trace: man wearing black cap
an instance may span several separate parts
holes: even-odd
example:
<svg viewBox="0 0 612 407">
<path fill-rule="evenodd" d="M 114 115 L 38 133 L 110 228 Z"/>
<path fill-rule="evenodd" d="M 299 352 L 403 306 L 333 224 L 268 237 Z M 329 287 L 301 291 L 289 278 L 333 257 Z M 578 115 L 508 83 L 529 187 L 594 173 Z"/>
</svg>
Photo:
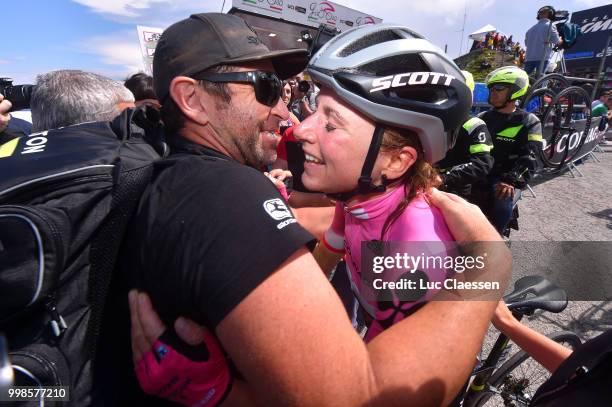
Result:
<svg viewBox="0 0 612 407">
<path fill-rule="evenodd" d="M 154 81 L 172 154 L 158 165 L 154 179 L 143 198 L 126 240 L 124 274 L 135 274 L 135 286 L 148 293 L 167 327 L 179 316 L 186 316 L 212 330 L 239 372 L 265 405 L 387 405 L 395 403 L 440 404 L 453 398 L 473 364 L 473 356 L 460 354 L 447 361 L 436 344 L 456 342 L 475 350 L 483 339 L 454 325 L 450 330 L 441 329 L 447 320 L 460 321 L 467 310 L 456 311 L 451 303 L 430 303 L 414 315 L 389 329 L 366 347 L 352 327 L 340 300 L 305 246 L 313 238 L 299 226 L 272 183 L 257 170 L 263 161 L 261 135 L 271 131 L 289 115 L 280 97 L 281 79 L 303 70 L 307 57 L 304 50 L 269 51 L 246 23 L 236 16 L 210 13 L 194 15 L 168 28 L 161 36 L 154 58 Z M 468 204 L 454 216 L 468 216 L 470 223 L 463 236 L 488 240 L 500 239 L 476 208 Z M 118 398 L 108 404 L 145 405 L 118 390 L 116 386 L 136 383 L 128 368 L 111 372 L 116 383 L 104 385 Z M 128 314 L 124 304 L 124 309 L 111 311 L 106 333 L 118 337 L 116 316 Z M 103 354 L 111 359 L 132 360 L 116 346 Z M 475 312 L 482 309 L 480 305 L 466 305 Z M 162 358 L 168 353 L 156 351 L 156 357 Z"/>
</svg>

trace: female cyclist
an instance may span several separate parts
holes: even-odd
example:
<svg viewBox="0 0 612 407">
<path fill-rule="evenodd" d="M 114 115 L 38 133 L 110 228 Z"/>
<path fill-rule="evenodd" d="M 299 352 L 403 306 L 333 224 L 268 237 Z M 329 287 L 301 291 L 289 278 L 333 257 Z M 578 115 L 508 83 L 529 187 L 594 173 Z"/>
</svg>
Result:
<svg viewBox="0 0 612 407">
<path fill-rule="evenodd" d="M 367 266 L 362 270 L 364 242 L 394 242 L 385 246 L 385 258 L 407 253 L 413 256 L 423 254 L 428 257 L 447 258 L 453 239 L 440 213 L 425 201 L 423 194 L 438 184 L 438 176 L 431 164 L 443 158 L 454 142 L 458 129 L 467 119 L 471 102 L 471 92 L 457 66 L 432 44 L 409 30 L 380 32 L 375 27 L 369 30 L 358 30 L 333 38 L 314 56 L 308 68 L 310 75 L 320 86 L 317 111 L 294 129 L 294 136 L 302 142 L 306 160 L 302 182 L 307 188 L 325 193 L 337 200 L 334 222 L 313 254 L 324 271 L 328 271 L 345 255 L 353 290 L 367 314 L 373 319 L 365 340 L 371 340 L 390 325 L 402 319 L 412 311 L 414 306 L 430 298 L 436 290 L 421 289 L 428 284 L 444 280 L 449 270 L 434 266 L 419 266 L 418 270 L 394 267 L 376 276 Z M 416 288 L 408 291 L 389 289 L 389 284 L 406 280 L 414 281 Z M 401 242 L 424 242 L 420 244 L 401 244 Z M 382 281 L 372 284 L 375 277 Z"/>
<path fill-rule="evenodd" d="M 350 238 L 386 240 L 426 240 L 437 242 L 436 252 L 445 254 L 446 242 L 453 238 L 439 213 L 428 205 L 421 194 L 436 183 L 430 164 L 442 159 L 454 142 L 456 130 L 466 119 L 471 105 L 471 93 L 456 65 L 431 43 L 405 27 L 389 25 L 374 25 L 350 30 L 330 40 L 312 59 L 308 69 L 311 76 L 322 88 L 316 113 L 296 127 L 296 136 L 303 141 L 307 160 L 303 181 L 308 188 L 328 193 L 338 199 L 338 223 L 346 207 L 356 219 L 344 217 L 344 232 L 352 261 L 360 256 Z M 419 330 L 407 329 L 401 337 L 401 344 L 389 344 L 388 339 L 410 321 L 400 322 L 366 346 L 384 357 L 374 357 L 372 375 L 377 378 L 390 367 L 388 357 L 410 368 L 410 375 L 394 368 L 392 380 L 380 379 L 380 384 L 364 386 L 355 379 L 360 375 L 338 370 L 329 359 L 334 374 L 326 375 L 325 386 L 314 389 L 311 396 L 275 403 L 309 405 L 309 399 L 336 400 L 337 405 L 416 405 L 442 404 L 451 400 L 466 380 L 495 304 L 465 302 L 450 306 L 428 305 L 412 319 L 418 321 Z M 160 332 L 146 331 L 147 323 L 137 324 L 152 313 L 145 296 L 133 293 L 130 298 L 134 330 L 134 351 L 140 383 L 151 393 L 189 404 L 200 403 L 206 394 L 224 394 L 229 381 L 219 375 L 223 352 L 208 334 L 204 339 L 210 351 L 206 360 L 193 361 L 180 355 L 158 339 Z M 321 342 L 316 326 L 308 331 L 309 346 L 289 356 L 311 361 L 331 344 Z M 463 353 L 457 355 L 447 347 L 449 332 L 455 332 L 460 319 L 468 315 L 473 316 L 469 332 L 461 331 Z M 407 360 L 420 353 L 409 343 L 433 330 L 437 335 L 427 335 L 427 344 L 434 344 L 426 366 Z M 359 369 L 358 354 L 350 349 L 350 341 L 339 336 L 353 367 Z M 442 362 L 444 366 L 454 365 L 453 374 L 445 376 L 450 370 L 436 368 L 435 379 L 421 371 Z M 320 377 L 325 369 L 309 364 L 299 372 L 309 377 Z M 477 236 L 484 240 L 500 240 L 489 228 Z M 261 397 L 273 399 L 270 388 L 254 389 Z M 462 224 L 464 228 L 476 230 L 483 223 L 474 218 L 473 224 Z M 373 317 L 382 329 L 384 324 L 380 322 L 375 303 Z M 454 311 L 471 308 L 458 319 Z M 427 279 L 436 280 L 442 277 L 441 271 Z M 304 379 L 291 383 L 296 388 L 303 385 Z M 259 371 L 260 377 L 269 377 L 271 372 Z M 339 387 L 347 391 L 348 397 L 338 393 Z M 292 292 L 278 293 L 286 297 L 290 300 Z M 250 344 L 244 343 L 245 352 L 251 352 Z M 424 387 L 414 383 L 424 377 Z M 394 390 L 381 393 L 379 386 Z M 380 208 L 382 218 L 374 220 Z M 284 376 L 291 377 L 296 372 L 286 372 Z M 343 356 L 335 353 L 336 363 Z M 441 311 L 429 313 L 427 307 Z M 185 375 L 198 380 L 184 380 Z M 394 316 L 389 323 L 399 322 Z M 328 245 L 337 245 L 328 238 Z M 302 290 L 313 289 L 306 284 Z M 324 248 L 318 250 L 325 257 Z"/>
</svg>

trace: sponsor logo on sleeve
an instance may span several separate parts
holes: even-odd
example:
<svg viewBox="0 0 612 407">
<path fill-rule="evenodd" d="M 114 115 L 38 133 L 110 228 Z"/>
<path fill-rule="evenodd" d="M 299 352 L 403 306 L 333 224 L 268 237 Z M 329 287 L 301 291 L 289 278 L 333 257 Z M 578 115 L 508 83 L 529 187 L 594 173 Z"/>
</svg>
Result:
<svg viewBox="0 0 612 407">
<path fill-rule="evenodd" d="M 277 224 L 277 229 L 282 229 L 288 225 L 298 222 L 293 216 L 291 212 L 283 200 L 279 198 L 273 198 L 275 199 L 266 200 L 263 204 L 264 209 L 272 219 L 277 220 L 287 219 Z"/>
<path fill-rule="evenodd" d="M 292 215 L 285 203 L 279 198 L 276 198 L 265 201 L 263 205 L 266 212 L 275 220 L 280 220 L 288 217 L 292 217 Z"/>
</svg>

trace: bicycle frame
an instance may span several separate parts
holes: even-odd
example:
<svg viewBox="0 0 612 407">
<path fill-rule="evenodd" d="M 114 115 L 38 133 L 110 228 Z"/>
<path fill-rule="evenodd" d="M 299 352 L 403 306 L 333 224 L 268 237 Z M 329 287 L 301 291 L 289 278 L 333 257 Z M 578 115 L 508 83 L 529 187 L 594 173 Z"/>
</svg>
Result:
<svg viewBox="0 0 612 407">
<path fill-rule="evenodd" d="M 495 370 L 500 359 L 509 342 L 509 338 L 501 332 L 487 357 L 483 365 L 476 370 L 475 375 L 471 383 L 465 392 L 463 400 L 463 407 L 472 407 L 477 406 L 480 399 L 483 395 L 491 391 L 490 385 L 488 383 Z M 513 313 L 516 319 L 520 321 L 525 314 L 514 312 Z"/>
</svg>

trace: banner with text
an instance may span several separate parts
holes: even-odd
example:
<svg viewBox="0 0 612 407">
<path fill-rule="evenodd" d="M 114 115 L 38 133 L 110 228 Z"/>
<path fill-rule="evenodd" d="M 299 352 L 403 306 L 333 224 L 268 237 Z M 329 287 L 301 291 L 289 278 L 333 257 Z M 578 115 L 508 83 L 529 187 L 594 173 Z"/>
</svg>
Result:
<svg viewBox="0 0 612 407">
<path fill-rule="evenodd" d="M 152 76 L 152 67 L 155 48 L 163 30 L 162 28 L 150 27 L 137 25 L 137 29 L 143 65 L 143 71 Z"/>
<path fill-rule="evenodd" d="M 381 23 L 382 19 L 355 10 L 329 1 L 295 0 L 232 0 L 232 6 L 238 9 L 274 18 L 288 21 L 308 26 L 317 27 L 323 24 L 336 28 L 342 31 L 361 25 Z"/>
<path fill-rule="evenodd" d="M 589 67 L 593 69 L 597 69 L 604 51 L 607 37 L 612 35 L 612 4 L 609 5 L 593 8 L 572 13 L 571 22 L 577 24 L 581 27 L 582 34 L 577 40 L 574 46 L 565 51 L 564 55 L 568 70 L 572 71 L 577 68 Z M 606 67 L 612 67 L 612 45 L 607 51 Z"/>
</svg>

